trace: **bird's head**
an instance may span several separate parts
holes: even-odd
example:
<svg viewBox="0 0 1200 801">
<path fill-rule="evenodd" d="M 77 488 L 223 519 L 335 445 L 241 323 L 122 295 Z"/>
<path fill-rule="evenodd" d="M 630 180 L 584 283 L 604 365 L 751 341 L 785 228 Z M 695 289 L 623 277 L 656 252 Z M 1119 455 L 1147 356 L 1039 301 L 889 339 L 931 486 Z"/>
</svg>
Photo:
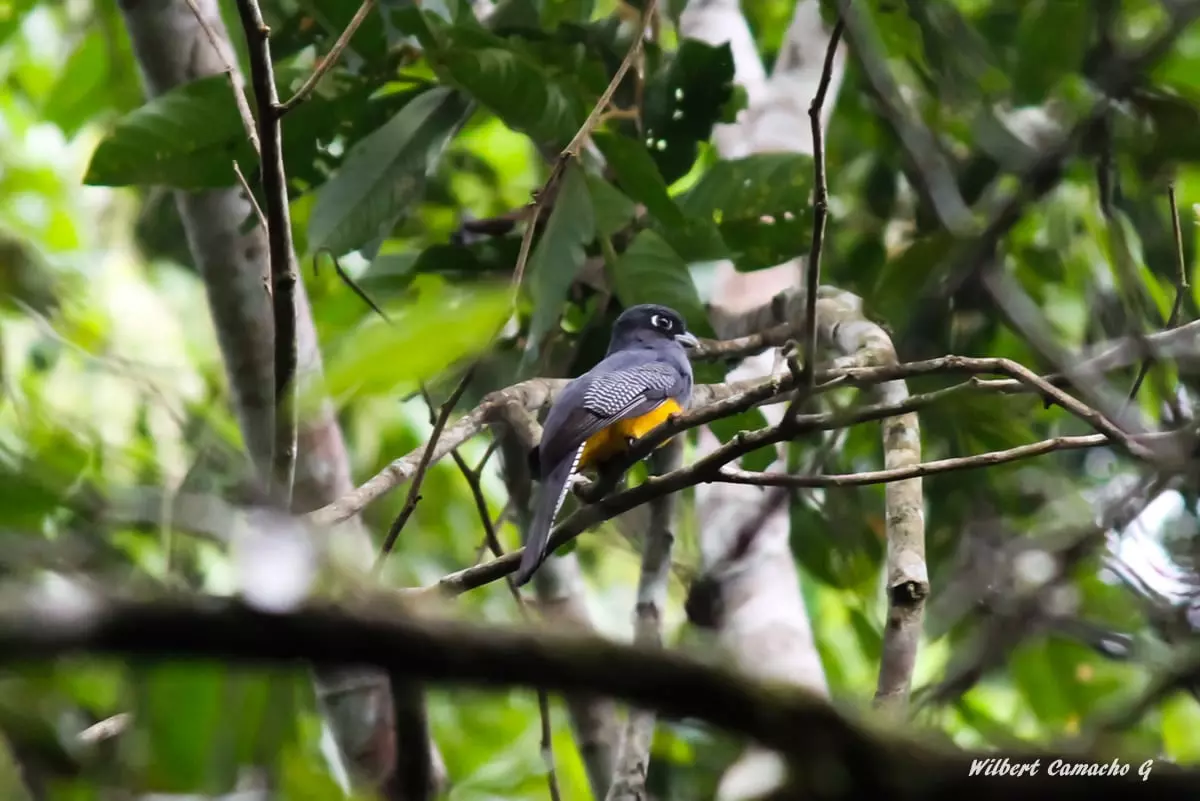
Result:
<svg viewBox="0 0 1200 801">
<path fill-rule="evenodd" d="M 673 341 L 690 348 L 699 345 L 696 337 L 687 330 L 685 321 L 679 313 L 668 307 L 655 304 L 642 304 L 625 309 L 614 324 L 610 343 L 609 352 L 637 343 L 652 344 L 659 341 Z"/>
</svg>

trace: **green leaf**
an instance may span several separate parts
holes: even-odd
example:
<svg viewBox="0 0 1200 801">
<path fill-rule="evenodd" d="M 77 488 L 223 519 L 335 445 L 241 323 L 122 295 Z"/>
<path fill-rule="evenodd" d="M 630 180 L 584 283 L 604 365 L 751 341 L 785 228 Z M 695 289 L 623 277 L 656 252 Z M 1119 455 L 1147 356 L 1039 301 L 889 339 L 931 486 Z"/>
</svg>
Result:
<svg viewBox="0 0 1200 801">
<path fill-rule="evenodd" d="M 526 351 L 527 356 L 535 351 L 544 335 L 552 329 L 558 319 L 569 289 L 585 260 L 585 247 L 596 237 L 596 220 L 588 185 L 580 167 L 572 160 L 567 165 L 551 212 L 544 230 L 529 259 L 526 276 L 534 306 Z"/>
<path fill-rule="evenodd" d="M 37 5 L 36 0 L 11 0 L 0 7 L 0 44 L 4 43 L 9 37 L 19 29 L 26 15 Z"/>
<path fill-rule="evenodd" d="M 1197 706 L 1195 699 L 1185 694 L 1180 693 L 1162 703 L 1162 729 L 1164 749 L 1168 758 L 1179 764 L 1194 764 L 1200 760 L 1200 710 Z"/>
<path fill-rule="evenodd" d="M 1036 0 L 1024 4 L 1021 20 L 1017 33 L 1018 57 L 1013 81 L 1014 101 L 1017 106 L 1043 103 L 1060 79 L 1079 70 L 1094 27 L 1091 16 L 1095 4 L 1090 0 Z"/>
<path fill-rule="evenodd" d="M 453 288 L 438 276 L 423 275 L 413 281 L 412 290 L 403 305 L 384 306 L 392 321 L 391 325 L 375 315 L 368 316 L 360 327 L 346 333 L 331 345 L 327 362 L 325 387 L 305 386 L 300 391 L 301 413 L 313 409 L 326 393 L 338 400 L 353 393 L 375 395 L 388 393 L 427 380 L 451 365 L 486 348 L 509 314 L 511 296 L 507 287 L 482 285 Z"/>
<path fill-rule="evenodd" d="M 642 230 L 618 259 L 615 269 L 615 293 L 624 307 L 645 303 L 657 303 L 671 307 L 683 316 L 690 330 L 699 336 L 712 337 L 713 333 L 703 304 L 699 297 L 687 265 L 662 237 L 654 230 Z"/>
<path fill-rule="evenodd" d="M 628 225 L 634 216 L 635 206 L 631 200 L 605 180 L 596 176 L 588 175 L 586 177 L 595 215 L 595 221 L 598 234 L 603 237 L 610 238 Z"/>
<path fill-rule="evenodd" d="M 208 794 L 225 792 L 231 789 L 236 778 L 235 766 L 225 765 L 225 771 L 217 771 L 220 748 L 215 747 L 224 733 L 230 708 L 225 697 L 227 669 L 218 664 L 194 663 L 168 663 L 145 669 L 134 669 L 132 680 L 136 701 L 133 713 L 134 724 L 144 735 L 149 751 L 149 762 L 144 782 L 147 788 L 160 792 L 200 792 Z"/>
<path fill-rule="evenodd" d="M 426 176 L 436 162 L 446 144 L 465 119 L 470 105 L 459 94 L 445 87 L 437 87 L 420 95 L 409 103 L 385 125 L 356 144 L 332 178 L 318 189 L 308 228 L 310 252 L 325 248 L 339 256 L 386 234 L 409 208 L 420 199 Z"/>
<path fill-rule="evenodd" d="M 769 267 L 806 253 L 811 244 L 811 224 L 812 158 L 799 154 L 762 154 L 735 160 L 718 162 L 700 178 L 696 185 L 679 199 L 679 205 L 686 215 L 712 220 L 717 223 L 723 241 L 734 254 L 737 268 L 747 270 Z"/>
<path fill-rule="evenodd" d="M 575 76 L 564 70 L 551 68 L 515 43 L 475 28 L 459 27 L 446 30 L 437 49 L 427 52 L 430 62 L 438 73 L 489 109 L 515 130 L 525 133 L 538 142 L 565 144 L 574 135 L 585 118 L 588 111 L 583 90 Z"/>
<path fill-rule="evenodd" d="M 564 22 L 584 23 L 589 20 L 593 12 L 595 4 L 594 0 L 544 0 L 542 12 L 542 24 L 547 30 L 552 30 Z"/>
<path fill-rule="evenodd" d="M 733 96 L 734 62 L 728 42 L 715 46 L 689 39 L 682 42 L 668 66 L 646 85 L 644 126 L 647 142 L 653 142 L 650 152 L 666 182 L 673 183 L 689 171 L 696 159 L 699 143 L 709 141 L 714 124 L 722 119 L 725 107 Z"/>
<path fill-rule="evenodd" d="M 98 146 L 91 159 L 84 183 L 97 186 L 153 185 L 184 189 L 221 188 L 237 184 L 231 165 L 235 159 L 249 164 L 252 153 L 235 106 L 229 83 L 223 74 L 204 78 L 176 87 L 123 116 Z"/>
<path fill-rule="evenodd" d="M 646 206 L 647 211 L 667 227 L 681 227 L 685 222 L 683 214 L 668 193 L 666 184 L 653 158 L 642 144 L 630 138 L 606 132 L 598 132 L 593 136 L 593 140 L 616 175 L 617 183 L 630 197 Z"/>
<path fill-rule="evenodd" d="M 1140 136 L 1134 146 L 1156 162 L 1169 161 L 1200 161 L 1200 144 L 1197 140 L 1196 131 L 1200 129 L 1200 112 L 1194 99 L 1160 92 L 1138 91 L 1133 94 L 1130 99 L 1135 108 L 1150 121 L 1152 128 L 1151 136 Z"/>
<path fill-rule="evenodd" d="M 651 227 L 660 233 L 663 237 L 685 262 L 690 263 L 712 261 L 729 258 L 735 255 L 727 245 L 717 225 L 710 219 L 699 217 L 687 217 L 681 226 L 671 227 L 655 222 Z"/>
<path fill-rule="evenodd" d="M 96 28 L 84 36 L 73 50 L 44 103 L 42 113 L 46 120 L 57 125 L 67 137 L 71 137 L 87 122 L 105 108 L 109 101 L 108 91 L 112 85 L 109 54 L 109 46 L 105 32 Z"/>
</svg>

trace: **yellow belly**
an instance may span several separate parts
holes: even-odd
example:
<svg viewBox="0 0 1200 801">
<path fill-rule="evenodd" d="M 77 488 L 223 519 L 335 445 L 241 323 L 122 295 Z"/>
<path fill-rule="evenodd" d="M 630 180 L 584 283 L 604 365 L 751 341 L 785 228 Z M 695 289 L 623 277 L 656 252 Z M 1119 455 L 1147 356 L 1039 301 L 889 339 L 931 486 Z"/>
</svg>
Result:
<svg viewBox="0 0 1200 801">
<path fill-rule="evenodd" d="M 669 399 L 650 412 L 639 417 L 620 420 L 586 440 L 577 470 L 582 470 L 606 461 L 627 449 L 627 440 L 632 439 L 640 439 L 667 420 L 672 415 L 683 411 L 674 399 Z M 670 440 L 666 440 L 657 447 L 664 445 Z"/>
</svg>

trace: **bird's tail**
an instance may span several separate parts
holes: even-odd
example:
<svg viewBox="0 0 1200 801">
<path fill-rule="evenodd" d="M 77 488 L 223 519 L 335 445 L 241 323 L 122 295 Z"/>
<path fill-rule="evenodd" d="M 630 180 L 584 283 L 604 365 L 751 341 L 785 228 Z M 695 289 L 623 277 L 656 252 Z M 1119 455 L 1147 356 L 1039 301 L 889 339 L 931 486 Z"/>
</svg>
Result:
<svg viewBox="0 0 1200 801">
<path fill-rule="evenodd" d="M 514 584 L 519 587 L 527 583 L 544 559 L 554 521 L 565 499 L 569 480 L 578 462 L 580 453 L 576 453 L 573 458 L 564 459 L 552 469 L 547 477 L 542 481 L 532 520 L 528 529 L 520 566 L 513 577 Z"/>
</svg>

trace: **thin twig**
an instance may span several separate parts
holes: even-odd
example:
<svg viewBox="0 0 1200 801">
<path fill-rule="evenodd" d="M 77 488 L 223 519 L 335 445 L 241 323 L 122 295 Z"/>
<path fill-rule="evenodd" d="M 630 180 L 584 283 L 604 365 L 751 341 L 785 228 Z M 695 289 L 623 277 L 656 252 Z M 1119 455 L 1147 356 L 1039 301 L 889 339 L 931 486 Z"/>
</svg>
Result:
<svg viewBox="0 0 1200 801">
<path fill-rule="evenodd" d="M 248 46 L 252 82 L 257 107 L 261 154 L 260 165 L 267 225 L 274 327 L 275 428 L 273 460 L 268 480 L 272 496 L 281 507 L 290 509 L 296 462 L 298 404 L 295 399 L 298 387 L 295 376 L 298 359 L 296 289 L 298 278 L 295 262 L 282 148 L 281 126 L 276 110 L 278 102 L 269 42 L 270 31 L 265 23 L 257 0 L 238 0 L 238 7 Z"/>
<path fill-rule="evenodd" d="M 313 270 L 315 275 L 318 270 L 318 259 L 320 255 L 325 254 L 331 259 L 336 273 L 340 280 L 347 286 L 368 306 L 382 319 L 391 326 L 392 322 L 390 317 L 358 284 L 352 277 L 348 275 L 342 267 L 339 260 L 329 248 L 321 248 L 313 255 Z"/>
<path fill-rule="evenodd" d="M 430 436 L 428 446 L 413 478 L 404 506 L 390 528 L 373 567 L 373 573 L 378 574 L 384 561 L 393 548 L 399 534 L 413 513 L 417 504 L 420 500 L 419 490 L 431 461 L 430 457 L 457 402 L 466 390 L 474 372 L 474 364 L 465 373 L 457 386 L 448 399 L 443 403 Z"/>
<path fill-rule="evenodd" d="M 818 475 L 795 475 L 753 472 L 727 466 L 721 470 L 716 480 L 726 483 L 778 487 L 805 488 L 847 487 L 889 483 L 912 478 L 997 465 L 1026 459 L 1057 451 L 1103 447 L 1112 443 L 1105 435 L 1090 435 L 1057 437 L 1008 449 L 970 456 L 942 459 L 896 469 L 846 474 Z M 1173 432 L 1165 432 L 1148 438 L 1171 437 L 1176 436 Z"/>
<path fill-rule="evenodd" d="M 598 124 L 601 116 L 607 109 L 615 92 L 626 73 L 635 62 L 645 43 L 645 33 L 652 17 L 656 13 L 657 0 L 647 0 L 644 7 L 630 47 L 613 77 L 578 131 L 564 150 L 563 154 L 578 158 L 580 148 Z"/>
<path fill-rule="evenodd" d="M 540 190 L 536 192 L 529 208 L 527 226 L 523 235 L 513 275 L 512 284 L 514 295 L 519 291 L 527 264 L 537 223 L 546 206 L 552 203 L 560 180 L 570 160 L 579 156 L 580 149 L 599 123 L 622 79 L 636 59 L 644 44 L 644 34 L 649 20 L 655 10 L 657 0 L 647 0 L 631 45 L 617 71 L 581 126 L 565 148 L 561 152 L 552 167 L 550 174 Z"/>
<path fill-rule="evenodd" d="M 184 0 L 193 13 L 213 48 L 222 62 L 225 74 L 230 84 L 237 109 L 248 139 L 256 155 L 261 155 L 261 147 L 254 117 L 251 111 L 244 89 L 232 64 L 229 60 L 225 50 L 221 47 L 219 37 L 206 19 L 195 0 Z"/>
<path fill-rule="evenodd" d="M 232 163 L 233 170 L 264 232 L 269 231 L 268 221 L 259 203 L 241 169 L 239 165 L 235 159 Z"/>
<path fill-rule="evenodd" d="M 344 30 L 335 42 L 329 53 L 319 60 L 313 71 L 302 85 L 290 99 L 276 107 L 276 113 L 281 118 L 310 95 L 319 81 L 337 62 L 353 36 L 376 4 L 377 0 L 364 0 Z"/>
<path fill-rule="evenodd" d="M 828 41 L 822 72 L 816 93 L 809 109 L 813 145 L 814 167 L 814 217 L 811 246 L 806 275 L 805 357 L 803 367 L 808 390 L 813 387 L 816 373 L 817 317 L 816 309 L 820 277 L 820 265 L 828 206 L 821 117 L 823 106 L 831 79 L 835 57 L 844 27 L 840 14 Z"/>
</svg>

